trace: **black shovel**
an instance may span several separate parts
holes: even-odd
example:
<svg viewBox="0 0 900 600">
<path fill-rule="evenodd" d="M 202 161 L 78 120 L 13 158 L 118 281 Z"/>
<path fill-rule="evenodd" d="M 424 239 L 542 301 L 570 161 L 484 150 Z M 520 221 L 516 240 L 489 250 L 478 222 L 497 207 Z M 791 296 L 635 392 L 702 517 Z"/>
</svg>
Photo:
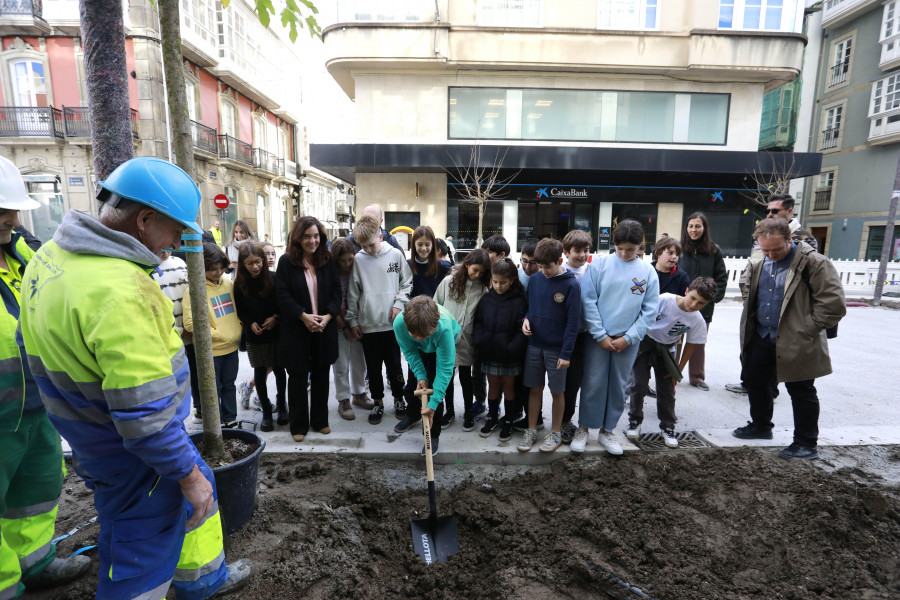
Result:
<svg viewBox="0 0 900 600">
<path fill-rule="evenodd" d="M 428 419 L 422 418 L 425 446 L 425 453 L 430 510 L 429 518 L 411 520 L 411 528 L 414 547 L 416 554 L 423 558 L 428 565 L 434 562 L 445 562 L 449 557 L 458 551 L 458 541 L 457 520 L 455 516 L 437 516 L 433 466 L 430 429 Z M 415 395 L 421 397 L 423 408 L 427 405 L 428 397 L 434 390 L 416 390 Z M 411 406 L 408 410 L 414 410 Z"/>
</svg>

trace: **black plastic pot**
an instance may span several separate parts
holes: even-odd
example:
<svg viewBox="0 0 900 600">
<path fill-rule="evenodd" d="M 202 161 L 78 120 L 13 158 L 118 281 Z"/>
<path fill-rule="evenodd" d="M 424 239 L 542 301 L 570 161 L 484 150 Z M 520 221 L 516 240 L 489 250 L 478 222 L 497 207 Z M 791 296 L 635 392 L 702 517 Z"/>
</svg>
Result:
<svg viewBox="0 0 900 600">
<path fill-rule="evenodd" d="M 216 483 L 218 503 L 226 533 L 230 535 L 238 530 L 250 520 L 254 511 L 257 488 L 259 463 L 261 454 L 266 444 L 265 440 L 255 432 L 242 429 L 222 429 L 224 439 L 237 439 L 249 444 L 260 444 L 255 452 L 241 460 L 228 465 L 212 468 Z M 190 435 L 191 440 L 196 444 L 202 440 L 203 435 L 202 431 Z"/>
</svg>

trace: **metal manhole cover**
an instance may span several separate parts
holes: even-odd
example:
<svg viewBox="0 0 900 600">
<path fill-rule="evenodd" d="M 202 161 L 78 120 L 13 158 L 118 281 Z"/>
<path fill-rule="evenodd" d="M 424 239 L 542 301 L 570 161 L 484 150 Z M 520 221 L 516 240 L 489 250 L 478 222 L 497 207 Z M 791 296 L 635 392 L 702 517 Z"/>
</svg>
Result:
<svg viewBox="0 0 900 600">
<path fill-rule="evenodd" d="M 665 444 L 661 433 L 647 433 L 641 434 L 637 440 L 629 440 L 641 449 L 648 452 L 658 452 L 674 450 L 667 447 Z M 676 432 L 675 436 L 679 443 L 678 449 L 693 449 L 710 447 L 709 444 L 696 436 L 693 431 L 685 431 L 681 432 Z"/>
</svg>

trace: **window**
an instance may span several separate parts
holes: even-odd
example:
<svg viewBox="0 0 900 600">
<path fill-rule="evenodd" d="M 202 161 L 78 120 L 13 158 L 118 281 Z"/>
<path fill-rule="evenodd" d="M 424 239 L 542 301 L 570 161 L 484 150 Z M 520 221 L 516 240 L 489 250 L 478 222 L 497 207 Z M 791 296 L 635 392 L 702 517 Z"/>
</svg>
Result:
<svg viewBox="0 0 900 600">
<path fill-rule="evenodd" d="M 56 176 L 51 174 L 39 174 L 31 177 L 43 181 L 28 181 L 27 186 L 28 195 L 41 205 L 35 210 L 19 212 L 20 216 L 25 217 L 27 227 L 39 239 L 46 242 L 52 239 L 57 228 L 61 223 L 66 210 L 65 203 L 59 189 L 59 185 L 56 181 Z"/>
<path fill-rule="evenodd" d="M 256 201 L 256 216 L 257 240 L 264 240 L 264 235 L 270 233 L 269 222 L 268 224 L 266 205 L 267 204 L 265 195 L 257 192 Z"/>
<path fill-rule="evenodd" d="M 199 103 L 197 95 L 198 87 L 196 83 L 190 79 L 186 77 L 185 82 L 186 101 L 190 120 L 197 122 L 200 122 L 200 114 L 198 108 Z"/>
<path fill-rule="evenodd" d="M 478 11 L 477 22 L 479 26 L 512 27 L 541 27 L 542 21 L 542 0 L 478 0 Z"/>
<path fill-rule="evenodd" d="M 229 4 L 228 8 L 223 8 L 221 2 L 217 2 L 218 38 L 219 58 L 230 60 L 242 69 L 255 72 L 257 65 L 261 64 L 258 54 L 258 49 L 247 32 L 247 23 L 244 15 L 239 13 L 236 4 Z"/>
<path fill-rule="evenodd" d="M 239 191 L 234 188 L 225 186 L 224 192 L 230 201 L 227 209 L 218 211 L 223 219 L 225 228 L 223 231 L 223 243 L 227 243 L 230 238 L 231 232 L 234 224 L 239 218 L 238 211 L 239 195 Z"/>
<path fill-rule="evenodd" d="M 220 133 L 231 136 L 232 137 L 237 138 L 237 107 L 231 100 L 223 98 L 221 102 Z"/>
<path fill-rule="evenodd" d="M 879 226 L 870 226 L 866 247 L 865 260 L 876 261 L 880 260 L 885 236 L 886 226 L 883 225 Z M 892 242 L 892 250 L 889 252 L 891 261 L 900 260 L 900 238 L 897 237 L 900 232 L 900 227 L 895 227 Z"/>
<path fill-rule="evenodd" d="M 658 29 L 658 0 L 599 0 L 598 29 L 636 30 L 643 29 Z"/>
<path fill-rule="evenodd" d="M 820 146 L 821 150 L 835 149 L 839 146 L 843 109 L 843 105 L 839 105 L 825 110 L 825 116 L 823 120 L 824 126 L 822 133 L 822 140 Z"/>
<path fill-rule="evenodd" d="M 850 37 L 834 44 L 833 48 L 829 86 L 835 86 L 846 82 L 848 78 L 853 39 Z"/>
<path fill-rule="evenodd" d="M 212 0 L 181 0 L 181 12 L 183 27 L 183 34 L 188 32 L 214 46 L 216 42 L 213 32 L 216 23 L 215 18 L 214 5 Z"/>
<path fill-rule="evenodd" d="M 565 140 L 570 141 L 698 144 L 722 145 L 726 143 L 730 95 L 724 94 L 582 90 L 488 88 L 464 88 L 452 87 L 449 91 L 449 138 L 457 139 Z"/>
<path fill-rule="evenodd" d="M 831 210 L 831 201 L 834 189 L 835 171 L 827 171 L 818 176 L 814 201 L 813 206 L 813 211 L 827 211 Z"/>
<path fill-rule="evenodd" d="M 15 106 L 28 107 L 48 107 L 47 88 L 44 77 L 44 62 L 32 60 L 20 60 L 10 63 L 11 79 L 13 87 L 13 98 Z"/>
<path fill-rule="evenodd" d="M 884 9 L 882 23 L 882 33 L 880 42 L 883 42 L 894 39 L 900 34 L 900 12 L 897 12 L 896 1 L 892 1 L 884 4 Z"/>
<path fill-rule="evenodd" d="M 253 123 L 253 147 L 265 150 L 267 149 L 266 140 L 266 120 L 264 116 L 258 115 L 254 115 L 252 123 Z"/>
<path fill-rule="evenodd" d="M 869 139 L 900 133 L 900 73 L 875 82 L 873 86 L 869 117 L 871 121 Z"/>
<path fill-rule="evenodd" d="M 285 159 L 289 161 L 293 161 L 293 157 L 290 151 L 290 140 L 288 132 L 288 127 L 283 124 L 277 128 L 279 158 Z"/>
<path fill-rule="evenodd" d="M 719 15 L 718 28 L 723 29 L 789 31 L 799 32 L 801 23 L 798 17 L 798 9 L 802 11 L 803 6 L 798 4 L 797 0 L 719 0 Z"/>
</svg>

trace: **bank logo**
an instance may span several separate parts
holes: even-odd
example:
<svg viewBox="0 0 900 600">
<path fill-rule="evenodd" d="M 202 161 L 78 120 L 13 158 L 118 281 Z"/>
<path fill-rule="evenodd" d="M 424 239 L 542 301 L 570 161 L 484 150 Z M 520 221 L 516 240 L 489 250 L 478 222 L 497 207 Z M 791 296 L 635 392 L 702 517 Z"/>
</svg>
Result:
<svg viewBox="0 0 900 600">
<path fill-rule="evenodd" d="M 723 192 L 721 191 L 717 191 L 719 192 L 714 192 L 712 195 L 711 201 L 714 202 L 718 201 L 720 202 L 724 202 L 723 196 Z"/>
<path fill-rule="evenodd" d="M 546 186 L 545 188 L 541 188 L 537 190 L 537 199 L 539 199 L 543 197 L 549 198 L 549 195 L 547 191 L 547 190 Z"/>
<path fill-rule="evenodd" d="M 549 199 L 560 198 L 588 198 L 587 188 L 567 188 L 545 187 L 536 189 L 536 195 L 537 199 L 545 198 Z"/>
</svg>

